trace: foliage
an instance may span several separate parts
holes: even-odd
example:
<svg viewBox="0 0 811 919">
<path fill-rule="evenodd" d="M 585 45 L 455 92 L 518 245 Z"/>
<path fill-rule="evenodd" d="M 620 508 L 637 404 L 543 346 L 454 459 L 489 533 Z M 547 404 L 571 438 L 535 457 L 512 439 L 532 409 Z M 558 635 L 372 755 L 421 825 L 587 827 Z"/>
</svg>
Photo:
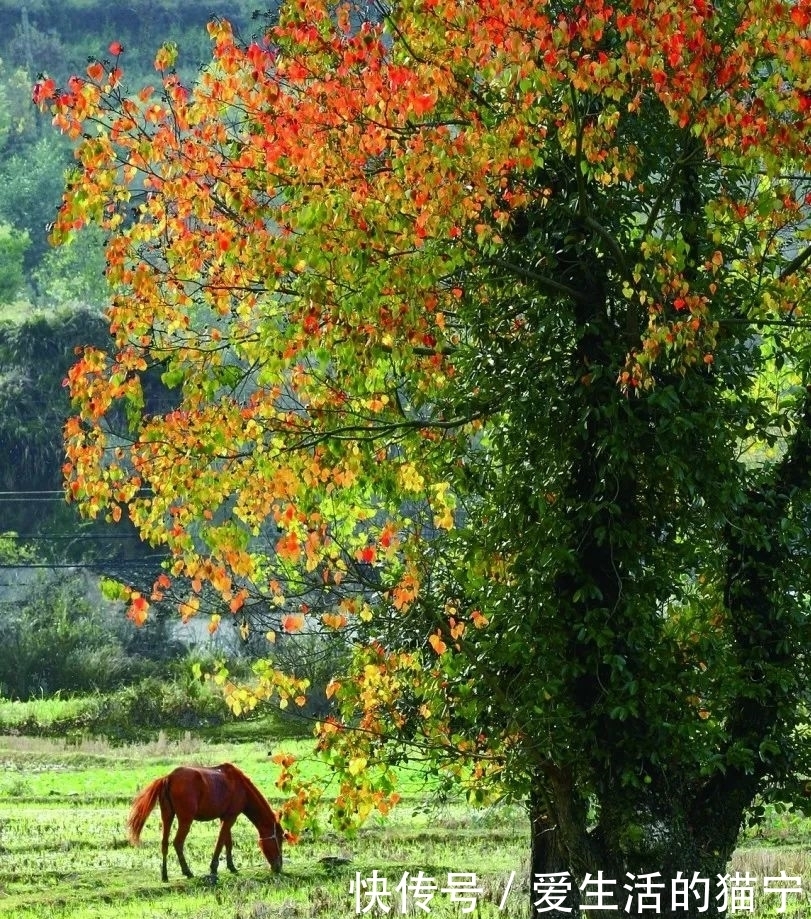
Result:
<svg viewBox="0 0 811 919">
<path fill-rule="evenodd" d="M 36 61 L 41 67 L 43 62 L 47 62 L 47 67 L 51 72 L 63 73 L 67 66 L 67 50 L 64 43 L 55 29 L 41 30 L 31 25 L 24 16 L 15 26 L 13 34 L 7 41 L 5 52 L 12 66 L 32 76 Z"/>
<path fill-rule="evenodd" d="M 9 65 L 3 57 L 0 61 L 0 151 L 6 156 L 19 151 L 25 146 L 35 141 L 39 134 L 39 126 L 41 122 L 41 116 L 30 104 L 30 95 L 31 79 L 25 71 Z"/>
<path fill-rule="evenodd" d="M 101 737 L 116 745 L 155 738 L 161 734 L 178 737 L 193 729 L 198 735 L 201 730 L 215 728 L 218 732 L 233 719 L 221 694 L 208 685 L 188 683 L 154 675 L 137 678 L 138 671 L 155 670 L 133 660 L 128 660 L 128 684 L 112 691 L 80 695 L 54 695 L 23 700 L 4 700 L 0 705 L 0 730 L 15 736 L 69 738 L 74 742 Z"/>
<path fill-rule="evenodd" d="M 93 609 L 84 597 L 85 589 L 81 579 L 68 577 L 55 581 L 45 581 L 31 588 L 25 600 L 11 605 L 5 602 L 0 627 L 0 687 L 4 696 L 24 700 L 40 694 L 61 691 L 73 692 L 109 689 L 122 683 L 128 675 L 129 664 L 123 652 L 120 626 L 106 613 Z"/>
<path fill-rule="evenodd" d="M 275 668 L 307 681 L 306 704 L 286 709 L 286 713 L 293 719 L 302 721 L 305 729 L 316 721 L 334 713 L 335 706 L 327 692 L 336 674 L 344 672 L 349 663 L 352 647 L 338 635 L 326 635 L 318 630 L 278 636 L 270 653 L 266 647 L 256 653 L 269 657 Z"/>
<path fill-rule="evenodd" d="M 53 220 L 65 182 L 65 174 L 69 159 L 69 146 L 62 141 L 51 137 L 44 137 L 22 150 L 4 158 L 0 166 L 0 218 L 12 225 L 17 231 L 26 233 L 30 241 L 25 264 L 29 270 L 40 261 L 48 250 L 47 227 Z"/>
<path fill-rule="evenodd" d="M 30 239 L 27 232 L 21 232 L 6 224 L 0 222 L 0 304 L 12 301 L 20 290 L 23 282 L 23 262 L 25 253 L 30 245 Z"/>
<path fill-rule="evenodd" d="M 61 383 L 75 355 L 74 350 L 77 345 L 91 341 L 101 342 L 105 324 L 99 314 L 85 310 L 62 310 L 49 315 L 29 313 L 23 320 L 15 323 L 0 323 L 0 480 L 4 490 L 52 489 L 58 486 L 63 455 L 60 431 L 69 412 L 69 403 Z M 31 532 L 41 509 L 30 506 L 9 507 L 5 512 L 4 527 L 15 527 L 22 532 Z M 76 520 L 73 514 L 71 526 L 75 528 Z M 54 510 L 43 505 L 41 510 Z"/>
<path fill-rule="evenodd" d="M 67 245 L 46 251 L 31 276 L 38 293 L 38 300 L 50 306 L 81 305 L 85 307 L 101 309 L 109 298 L 109 291 L 104 275 L 105 262 L 104 253 L 104 235 L 94 227 L 75 235 Z"/>
<path fill-rule="evenodd" d="M 7 566 L 19 564 L 23 564 L 27 561 L 31 561 L 35 558 L 35 554 L 30 547 L 18 541 L 17 534 L 10 531 L 0 533 L 0 563 Z"/>
<path fill-rule="evenodd" d="M 251 0 L 214 0 L 206 6 L 175 0 L 132 0 L 125 4 L 112 5 L 103 0 L 28 0 L 23 11 L 18 0 L 1 0 L 0 5 L 0 57 L 27 70 L 29 85 L 41 71 L 62 80 L 74 69 L 83 65 L 89 56 L 98 55 L 115 36 L 128 50 L 133 72 L 141 79 L 150 79 L 154 47 L 163 39 L 173 39 L 183 47 L 187 70 L 192 75 L 207 53 L 204 40 L 204 25 L 208 17 L 227 15 L 249 33 L 253 27 L 253 13 L 258 9 L 273 11 L 279 6 L 276 0 L 258 6 Z"/>
<path fill-rule="evenodd" d="M 214 60 L 190 89 L 173 72 L 178 50 L 168 43 L 156 55 L 163 88 L 128 96 L 122 87 L 121 47 L 61 88 L 45 77 L 34 95 L 78 146 L 77 165 L 53 231 L 57 242 L 88 221 L 109 232 L 108 278 L 113 288 L 109 352 L 88 347 L 68 375 L 78 414 L 66 425 L 68 491 L 90 517 L 130 518 L 146 539 L 172 553 L 153 595 L 161 598 L 172 576 L 189 579 L 180 613 L 192 617 L 209 589 L 249 627 L 253 609 L 275 611 L 269 633 L 345 629 L 359 644 L 352 666 L 329 685 L 342 717 L 323 721 L 318 744 L 342 779 L 335 810 L 339 824 L 390 807 L 394 778 L 386 764 L 417 744 L 431 767 L 482 801 L 499 794 L 526 802 L 531 815 L 533 871 L 722 871 L 755 795 L 800 797 L 811 762 L 806 720 L 809 680 L 807 502 L 811 479 L 811 356 L 806 315 L 809 292 L 811 6 L 808 1 L 519 3 L 395 2 L 361 24 L 348 5 L 292 0 L 264 38 L 241 44 L 224 21 L 210 24 Z M 302 690 L 270 664 L 257 667 L 257 684 L 228 694 L 237 707 Z M 163 414 L 145 411 L 141 378 L 155 364 L 180 401 Z M 312 791 L 302 786 L 285 811 L 297 827 Z M 150 600 L 134 589 L 129 615 L 143 622 Z"/>
</svg>

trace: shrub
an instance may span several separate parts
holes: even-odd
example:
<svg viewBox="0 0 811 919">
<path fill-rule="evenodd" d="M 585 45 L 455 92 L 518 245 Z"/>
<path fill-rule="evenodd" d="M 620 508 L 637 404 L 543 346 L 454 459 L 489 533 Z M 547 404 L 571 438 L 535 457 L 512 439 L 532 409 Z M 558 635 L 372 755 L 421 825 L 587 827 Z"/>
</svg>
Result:
<svg viewBox="0 0 811 919">
<path fill-rule="evenodd" d="M 74 693 L 112 690 L 132 677 L 132 664 L 125 654 L 120 633 L 110 614 L 93 606 L 85 595 L 86 585 L 81 577 L 70 575 L 55 580 L 43 581 L 33 586 L 27 598 L 22 603 L 6 604 L 0 624 L 0 689 L 6 697 L 23 700 L 60 691 Z"/>
</svg>

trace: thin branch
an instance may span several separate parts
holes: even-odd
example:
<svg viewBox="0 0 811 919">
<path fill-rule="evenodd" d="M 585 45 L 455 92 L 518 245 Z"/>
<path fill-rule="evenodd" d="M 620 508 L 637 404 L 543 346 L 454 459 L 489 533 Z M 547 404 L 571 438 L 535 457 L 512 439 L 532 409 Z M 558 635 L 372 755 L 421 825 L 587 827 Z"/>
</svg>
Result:
<svg viewBox="0 0 811 919">
<path fill-rule="evenodd" d="M 515 264 L 500 258 L 490 258 L 487 264 L 502 268 L 506 271 L 530 281 L 547 292 L 566 296 L 583 303 L 587 299 L 582 292 L 568 285 L 533 271 L 523 266 Z"/>
</svg>

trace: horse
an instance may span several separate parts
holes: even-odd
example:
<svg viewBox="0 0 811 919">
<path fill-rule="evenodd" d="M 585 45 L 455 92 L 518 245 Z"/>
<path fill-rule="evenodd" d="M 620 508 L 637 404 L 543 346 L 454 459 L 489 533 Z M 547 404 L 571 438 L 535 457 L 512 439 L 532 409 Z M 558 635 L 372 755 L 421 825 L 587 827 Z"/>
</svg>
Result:
<svg viewBox="0 0 811 919">
<path fill-rule="evenodd" d="M 184 855 L 184 843 L 193 821 L 221 820 L 221 826 L 210 864 L 211 881 L 216 881 L 220 854 L 224 846 L 228 870 L 237 873 L 233 862 L 231 827 L 241 812 L 254 824 L 259 833 L 259 846 L 274 872 L 279 873 L 282 868 L 282 851 L 283 831 L 267 800 L 246 775 L 231 763 L 225 763 L 213 768 L 205 768 L 182 766 L 151 782 L 133 801 L 128 820 L 129 839 L 132 845 L 138 845 L 143 827 L 150 813 L 159 803 L 162 820 L 162 882 L 168 882 L 167 861 L 169 835 L 174 818 L 178 817 L 178 827 L 173 843 L 182 872 L 187 877 L 193 876 Z"/>
</svg>

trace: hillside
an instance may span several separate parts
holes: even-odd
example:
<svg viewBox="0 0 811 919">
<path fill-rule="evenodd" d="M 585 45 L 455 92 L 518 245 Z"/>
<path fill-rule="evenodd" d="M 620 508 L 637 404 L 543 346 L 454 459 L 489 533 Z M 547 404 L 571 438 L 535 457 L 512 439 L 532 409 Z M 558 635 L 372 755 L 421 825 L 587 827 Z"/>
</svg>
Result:
<svg viewBox="0 0 811 919">
<path fill-rule="evenodd" d="M 12 65 L 23 67 L 34 75 L 45 70 L 59 79 L 85 68 L 88 57 L 103 57 L 111 40 L 121 41 L 128 53 L 128 63 L 132 74 L 149 72 L 156 48 L 163 42 L 171 39 L 181 47 L 181 67 L 192 72 L 207 56 L 208 39 L 205 29 L 206 21 L 215 16 L 229 19 L 242 34 L 249 35 L 260 27 L 263 13 L 276 8 L 276 3 L 257 4 L 255 0 L 213 0 L 204 4 L 188 3 L 183 0 L 126 0 L 121 4 L 112 4 L 103 0 L 28 0 L 21 5 L 19 0 L 0 0 L 0 59 Z"/>
</svg>

